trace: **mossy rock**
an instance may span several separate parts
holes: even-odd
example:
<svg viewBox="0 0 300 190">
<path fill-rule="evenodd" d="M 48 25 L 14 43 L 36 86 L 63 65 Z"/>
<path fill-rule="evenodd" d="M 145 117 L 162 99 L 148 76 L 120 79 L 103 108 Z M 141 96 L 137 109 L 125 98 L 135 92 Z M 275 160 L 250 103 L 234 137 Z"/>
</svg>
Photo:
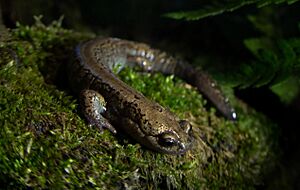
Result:
<svg viewBox="0 0 300 190">
<path fill-rule="evenodd" d="M 160 74 L 141 74 L 130 69 L 125 69 L 120 73 L 120 77 L 138 90 L 164 106 L 168 107 L 180 117 L 188 120 L 192 123 L 194 132 L 197 138 L 192 150 L 181 156 L 167 155 L 154 152 L 145 148 L 124 134 L 113 135 L 107 131 L 100 133 L 98 129 L 88 126 L 78 110 L 78 101 L 70 94 L 67 86 L 64 82 L 65 64 L 73 59 L 71 55 L 76 44 L 83 40 L 88 39 L 95 35 L 83 34 L 61 28 L 60 21 L 56 21 L 46 27 L 38 18 L 36 24 L 30 27 L 18 25 L 17 29 L 8 31 L 8 36 L 0 41 L 0 53 L 2 58 L 0 64 L 0 175 L 1 185 L 6 188 L 40 188 L 63 189 L 76 188 L 119 189 L 253 189 L 262 182 L 264 176 L 272 167 L 276 159 L 277 128 L 275 124 L 240 101 L 234 98 L 230 90 L 226 91 L 239 115 L 238 122 L 228 121 L 217 113 L 214 107 L 207 106 L 206 100 L 193 88 L 174 76 L 164 76 Z"/>
</svg>

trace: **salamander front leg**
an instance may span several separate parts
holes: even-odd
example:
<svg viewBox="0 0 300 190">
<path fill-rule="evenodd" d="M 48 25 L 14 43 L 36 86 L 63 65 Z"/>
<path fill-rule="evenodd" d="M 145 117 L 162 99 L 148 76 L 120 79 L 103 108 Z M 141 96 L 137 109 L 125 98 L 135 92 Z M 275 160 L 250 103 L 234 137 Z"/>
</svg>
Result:
<svg viewBox="0 0 300 190">
<path fill-rule="evenodd" d="M 83 90 L 80 94 L 80 105 L 84 115 L 90 125 L 98 127 L 101 131 L 105 128 L 109 130 L 113 133 L 115 134 L 116 130 L 102 114 L 106 111 L 106 103 L 102 95 L 97 92 L 93 90 Z"/>
</svg>

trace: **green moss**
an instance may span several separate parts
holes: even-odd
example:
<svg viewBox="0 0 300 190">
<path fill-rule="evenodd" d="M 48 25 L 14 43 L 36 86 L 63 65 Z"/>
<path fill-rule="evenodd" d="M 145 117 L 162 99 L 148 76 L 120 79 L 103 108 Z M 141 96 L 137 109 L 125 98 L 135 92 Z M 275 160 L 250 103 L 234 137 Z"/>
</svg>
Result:
<svg viewBox="0 0 300 190">
<path fill-rule="evenodd" d="M 65 72 L 62 68 L 68 60 L 72 60 L 70 56 L 75 44 L 84 39 L 89 38 L 93 35 L 81 34 L 61 28 L 59 22 L 55 22 L 49 26 L 43 25 L 37 17 L 37 24 L 31 27 L 19 25 L 17 29 L 11 32 L 11 38 L 3 41 L 1 47 L 3 52 L 14 51 L 17 55 L 18 61 L 9 53 L 5 53 L 6 59 L 1 59 L 0 70 L 0 178 L 3 185 L 10 188 L 23 187 L 63 189 L 80 187 L 106 189 L 126 187 L 141 189 L 198 189 L 202 188 L 211 189 L 227 188 L 236 189 L 251 189 L 261 182 L 263 174 L 267 172 L 276 159 L 275 147 L 277 138 L 275 125 L 271 123 L 263 116 L 237 100 L 232 99 L 239 114 L 239 121 L 234 123 L 216 115 L 215 108 L 206 106 L 206 100 L 193 88 L 173 76 L 164 76 L 160 74 L 140 74 L 130 69 L 124 69 L 120 74 L 121 78 L 149 97 L 174 111 L 181 118 L 188 119 L 193 125 L 196 141 L 193 149 L 182 156 L 175 156 L 156 153 L 144 148 L 124 134 L 113 135 L 107 131 L 100 134 L 99 130 L 88 126 L 78 112 L 76 99 L 68 94 L 68 88 L 61 84 L 55 83 L 56 77 Z"/>
</svg>

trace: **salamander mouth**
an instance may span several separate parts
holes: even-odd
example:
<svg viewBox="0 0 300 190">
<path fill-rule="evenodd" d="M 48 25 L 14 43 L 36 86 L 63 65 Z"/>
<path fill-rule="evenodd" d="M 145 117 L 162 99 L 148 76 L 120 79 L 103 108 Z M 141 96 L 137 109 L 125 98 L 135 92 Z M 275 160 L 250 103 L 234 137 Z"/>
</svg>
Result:
<svg viewBox="0 0 300 190">
<path fill-rule="evenodd" d="M 185 153 L 189 150 L 191 149 L 193 142 L 193 138 L 190 138 L 188 142 L 186 143 L 179 143 L 172 148 L 168 148 L 164 147 L 163 150 L 164 153 L 175 155 L 181 155 Z"/>
<path fill-rule="evenodd" d="M 191 132 L 188 137 L 188 139 L 186 143 L 181 143 L 177 146 L 179 146 L 179 149 L 177 153 L 174 154 L 183 154 L 187 152 L 187 151 L 191 149 L 194 141 L 194 138 Z M 169 153 L 172 154 L 174 153 Z"/>
</svg>

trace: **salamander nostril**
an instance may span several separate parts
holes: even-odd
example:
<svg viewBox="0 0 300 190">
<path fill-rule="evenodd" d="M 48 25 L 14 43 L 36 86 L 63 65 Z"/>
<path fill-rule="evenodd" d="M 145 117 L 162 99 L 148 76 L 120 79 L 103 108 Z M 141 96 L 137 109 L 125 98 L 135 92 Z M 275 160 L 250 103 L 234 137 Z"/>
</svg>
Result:
<svg viewBox="0 0 300 190">
<path fill-rule="evenodd" d="M 184 133 L 189 133 L 192 129 L 192 125 L 186 120 L 180 120 L 179 123 L 180 127 L 186 132 Z"/>
</svg>

